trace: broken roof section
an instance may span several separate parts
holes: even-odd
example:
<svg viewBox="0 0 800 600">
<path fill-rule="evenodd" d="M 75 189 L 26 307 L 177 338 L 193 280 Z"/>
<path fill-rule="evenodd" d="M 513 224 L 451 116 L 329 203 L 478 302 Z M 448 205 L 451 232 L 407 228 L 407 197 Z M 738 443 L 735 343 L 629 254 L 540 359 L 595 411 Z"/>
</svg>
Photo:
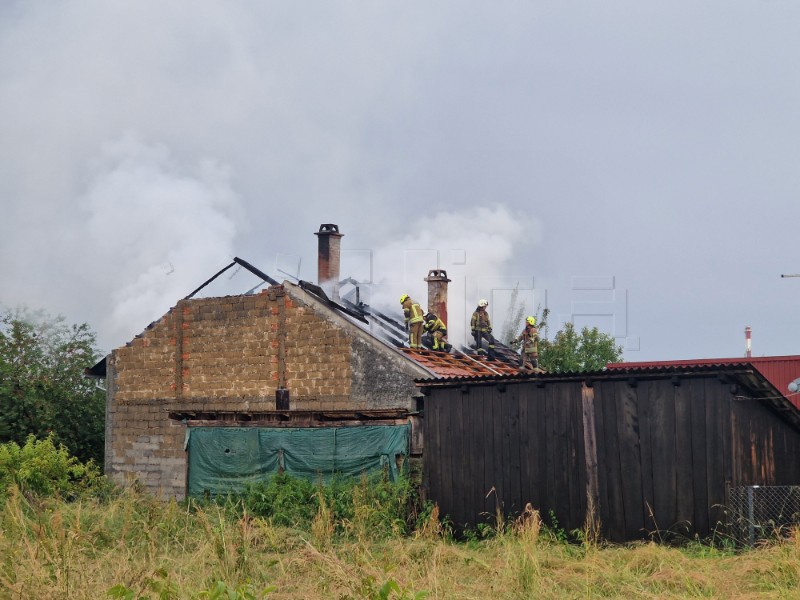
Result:
<svg viewBox="0 0 800 600">
<path fill-rule="evenodd" d="M 326 307 L 340 314 L 374 337 L 393 347 L 437 377 L 474 377 L 518 374 L 518 356 L 512 349 L 497 343 L 497 360 L 490 360 L 466 347 L 459 349 L 454 348 L 450 353 L 443 353 L 407 348 L 408 335 L 403 321 L 374 308 L 361 300 L 360 283 L 352 278 L 347 278 L 334 287 L 339 298 L 334 300 L 318 285 L 302 280 L 297 283 L 300 288 L 312 295 Z M 260 279 L 260 283 L 246 293 L 252 293 L 264 284 L 279 285 L 278 281 L 244 259 L 236 258 L 184 298 L 189 300 L 227 271 L 236 265 L 249 271 Z M 349 285 L 352 286 L 344 296 L 337 293 Z"/>
<path fill-rule="evenodd" d="M 412 349 L 407 347 L 408 335 L 404 322 L 372 307 L 360 300 L 359 283 L 351 279 L 340 282 L 340 287 L 349 283 L 354 287 L 341 297 L 339 302 L 332 301 L 320 287 L 301 280 L 298 285 L 331 309 L 337 311 L 374 337 L 391 346 L 408 358 L 423 367 L 436 377 L 473 377 L 518 374 L 519 357 L 513 350 L 504 345 L 498 343 L 496 351 L 498 358 L 490 361 L 483 355 L 476 354 L 468 348 L 454 349 L 449 353 L 436 352 L 425 349 Z"/>
<path fill-rule="evenodd" d="M 370 335 L 419 365 L 435 377 L 475 377 L 518 374 L 519 354 L 501 343 L 496 344 L 497 360 L 492 360 L 468 347 L 453 348 L 449 354 L 408 348 L 408 334 L 402 316 L 388 314 L 369 305 L 362 300 L 361 290 L 363 284 L 351 278 L 340 280 L 339 247 L 343 235 L 335 224 L 322 224 L 316 234 L 319 241 L 318 264 L 318 284 L 298 279 L 294 284 L 315 298 L 325 307 L 339 314 Z M 253 294 L 267 286 L 283 285 L 268 274 L 244 259 L 235 256 L 231 263 L 221 269 L 183 299 L 190 300 L 217 280 L 231 269 L 237 268 L 226 277 L 230 280 L 243 269 L 256 278 L 248 277 L 249 289 L 240 295 Z M 429 285 L 428 308 L 446 320 L 448 278 L 444 270 L 432 269 L 424 279 Z M 88 376 L 105 377 L 105 359 L 85 372 Z M 224 286 L 230 290 L 230 281 Z M 145 330 L 152 328 L 153 322 Z"/>
<path fill-rule="evenodd" d="M 260 278 L 261 281 L 253 288 L 246 293 L 252 293 L 265 282 L 275 286 L 280 283 L 259 269 L 253 266 L 248 262 L 235 256 L 233 261 L 228 265 L 219 271 L 205 282 L 185 297 L 186 300 L 190 299 L 228 270 L 238 264 L 241 267 L 245 268 L 253 274 Z"/>
</svg>

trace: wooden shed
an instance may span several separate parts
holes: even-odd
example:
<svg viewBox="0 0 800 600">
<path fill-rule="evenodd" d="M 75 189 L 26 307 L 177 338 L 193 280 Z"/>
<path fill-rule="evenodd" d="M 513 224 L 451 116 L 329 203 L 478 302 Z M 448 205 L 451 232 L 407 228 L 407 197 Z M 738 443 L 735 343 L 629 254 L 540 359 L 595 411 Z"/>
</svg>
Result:
<svg viewBox="0 0 800 600">
<path fill-rule="evenodd" d="M 528 503 L 539 510 L 546 522 L 554 517 L 565 531 L 583 527 L 590 506 L 605 538 L 614 542 L 645 538 L 657 532 L 661 536 L 705 537 L 726 524 L 726 493 L 730 486 L 800 485 L 800 412 L 760 371 L 748 363 L 687 365 L 627 369 L 621 366 L 599 372 L 576 374 L 458 378 L 416 381 L 424 395 L 424 483 L 427 494 L 458 527 L 493 521 L 498 508 L 507 515 L 519 514 Z"/>
</svg>

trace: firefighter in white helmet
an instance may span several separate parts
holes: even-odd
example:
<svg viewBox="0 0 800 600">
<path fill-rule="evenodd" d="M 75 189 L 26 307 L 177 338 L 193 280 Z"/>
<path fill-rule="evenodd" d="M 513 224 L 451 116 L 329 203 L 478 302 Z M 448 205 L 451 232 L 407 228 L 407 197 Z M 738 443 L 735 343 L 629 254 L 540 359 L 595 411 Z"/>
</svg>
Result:
<svg viewBox="0 0 800 600">
<path fill-rule="evenodd" d="M 488 358 L 492 360 L 496 358 L 495 345 L 495 339 L 492 333 L 491 321 L 487 311 L 488 301 L 482 298 L 472 315 L 471 322 L 471 330 L 475 343 L 475 348 L 478 353 L 483 353 L 482 340 L 486 339 L 488 346 Z"/>
</svg>

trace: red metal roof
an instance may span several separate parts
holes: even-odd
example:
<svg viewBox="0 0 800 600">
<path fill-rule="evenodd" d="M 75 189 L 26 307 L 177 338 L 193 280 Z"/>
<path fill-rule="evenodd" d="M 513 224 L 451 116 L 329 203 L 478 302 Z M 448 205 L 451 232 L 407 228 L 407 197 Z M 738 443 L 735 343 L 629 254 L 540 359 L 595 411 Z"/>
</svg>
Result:
<svg viewBox="0 0 800 600">
<path fill-rule="evenodd" d="M 455 351 L 448 354 L 435 352 L 425 349 L 412 349 L 403 347 L 398 350 L 422 366 L 434 373 L 437 377 L 446 378 L 488 376 L 519 374 L 519 369 L 507 363 L 496 360 L 489 360 L 484 357 L 479 357 Z"/>
<path fill-rule="evenodd" d="M 800 355 L 792 355 L 790 356 L 725 358 L 719 359 L 704 359 L 665 361 L 637 362 L 610 363 L 606 365 L 607 369 L 630 369 L 628 370 L 676 367 L 701 367 L 727 365 L 750 364 L 760 373 L 797 407 L 800 408 L 800 395 L 789 393 L 787 384 L 800 377 Z"/>
</svg>

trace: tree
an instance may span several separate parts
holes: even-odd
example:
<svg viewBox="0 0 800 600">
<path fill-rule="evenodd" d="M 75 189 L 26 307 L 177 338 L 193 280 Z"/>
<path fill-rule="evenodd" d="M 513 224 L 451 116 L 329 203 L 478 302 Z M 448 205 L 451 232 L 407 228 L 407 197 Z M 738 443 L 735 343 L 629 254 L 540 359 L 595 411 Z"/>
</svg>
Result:
<svg viewBox="0 0 800 600">
<path fill-rule="evenodd" d="M 542 339 L 539 345 L 539 361 L 542 368 L 549 372 L 572 372 L 600 370 L 609 362 L 620 362 L 622 358 L 623 347 L 616 345 L 613 337 L 599 331 L 597 327 L 590 329 L 584 326 L 579 335 L 573 323 L 567 321 L 552 341 Z"/>
<path fill-rule="evenodd" d="M 518 299 L 519 291 L 519 283 L 517 283 L 512 291 L 509 304 L 509 308 L 507 313 L 507 317 L 503 325 L 502 332 L 498 339 L 504 343 L 507 344 L 518 335 L 519 324 L 524 320 L 525 302 Z"/>
<path fill-rule="evenodd" d="M 83 377 L 84 369 L 96 363 L 99 356 L 95 348 L 95 335 L 87 324 L 67 326 L 62 316 L 54 318 L 42 313 L 4 311 L 0 316 L 0 443 L 13 441 L 22 446 L 30 434 L 43 439 L 52 434 L 54 443 L 63 445 L 82 462 L 91 459 L 102 465 L 104 440 L 104 417 L 105 405 L 104 392 L 96 387 L 94 381 Z"/>
</svg>

